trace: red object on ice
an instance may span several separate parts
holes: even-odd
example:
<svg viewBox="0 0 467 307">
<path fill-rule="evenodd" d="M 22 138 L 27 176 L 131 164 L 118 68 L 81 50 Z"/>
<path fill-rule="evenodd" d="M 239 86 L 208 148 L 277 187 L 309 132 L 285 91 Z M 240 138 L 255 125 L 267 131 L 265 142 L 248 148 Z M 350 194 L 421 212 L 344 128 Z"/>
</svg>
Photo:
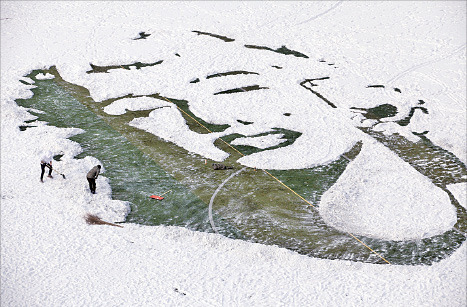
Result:
<svg viewBox="0 0 467 307">
<path fill-rule="evenodd" d="M 159 195 L 152 195 L 149 197 L 154 199 L 161 200 L 165 198 L 161 196 L 163 195 L 164 195 L 172 191 L 170 190 L 165 192 L 161 194 L 160 193 L 160 197 Z"/>
</svg>

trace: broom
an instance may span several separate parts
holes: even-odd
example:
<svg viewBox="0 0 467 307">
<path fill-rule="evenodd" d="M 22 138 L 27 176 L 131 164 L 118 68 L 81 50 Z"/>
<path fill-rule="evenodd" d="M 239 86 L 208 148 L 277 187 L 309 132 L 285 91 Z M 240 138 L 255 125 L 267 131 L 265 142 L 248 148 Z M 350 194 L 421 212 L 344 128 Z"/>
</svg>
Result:
<svg viewBox="0 0 467 307">
<path fill-rule="evenodd" d="M 64 178 L 62 179 L 66 179 L 65 175 L 52 168 L 52 170 L 59 174 Z"/>
<path fill-rule="evenodd" d="M 88 213 L 87 213 L 85 217 L 86 223 L 92 225 L 109 225 L 123 228 L 123 226 L 101 220 L 98 216 Z"/>
<path fill-rule="evenodd" d="M 163 197 L 162 196 L 164 195 L 172 191 L 173 190 L 168 190 L 170 191 L 167 191 L 159 195 L 152 195 L 149 197 L 154 199 L 161 200 L 165 198 Z"/>
</svg>

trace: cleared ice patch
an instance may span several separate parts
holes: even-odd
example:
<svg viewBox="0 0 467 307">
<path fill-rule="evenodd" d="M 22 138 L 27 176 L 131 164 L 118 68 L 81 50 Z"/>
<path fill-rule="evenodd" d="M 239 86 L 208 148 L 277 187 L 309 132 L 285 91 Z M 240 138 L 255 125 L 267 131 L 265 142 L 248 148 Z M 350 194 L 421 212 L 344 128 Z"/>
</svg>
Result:
<svg viewBox="0 0 467 307">
<path fill-rule="evenodd" d="M 420 239 L 440 234 L 451 229 L 456 222 L 457 217 L 455 209 L 446 193 L 436 186 L 427 178 L 415 170 L 408 164 L 399 159 L 396 155 L 379 143 L 370 143 L 366 142 L 357 158 L 350 164 L 335 184 L 322 196 L 319 211 L 326 223 L 340 230 L 379 239 L 394 240 L 407 240 Z"/>
</svg>

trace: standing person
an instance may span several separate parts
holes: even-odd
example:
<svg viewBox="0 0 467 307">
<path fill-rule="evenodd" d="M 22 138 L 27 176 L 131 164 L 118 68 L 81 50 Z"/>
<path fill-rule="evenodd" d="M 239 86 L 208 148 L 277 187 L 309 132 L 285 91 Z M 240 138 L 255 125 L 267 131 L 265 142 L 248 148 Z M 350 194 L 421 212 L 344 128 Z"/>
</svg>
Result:
<svg viewBox="0 0 467 307">
<path fill-rule="evenodd" d="M 100 172 L 101 166 L 102 165 L 96 165 L 98 166 L 94 166 L 87 174 L 87 176 L 86 176 L 89 183 L 89 187 L 92 194 L 95 194 L 96 192 L 96 185 L 95 181 L 98 177 Z"/>
<path fill-rule="evenodd" d="M 41 167 L 41 173 L 40 180 L 43 184 L 43 178 L 45 171 L 45 167 L 48 167 L 49 169 L 48 176 L 49 178 L 53 178 L 51 174 L 52 172 L 52 153 L 50 152 L 44 152 L 41 157 L 40 163 Z"/>
</svg>

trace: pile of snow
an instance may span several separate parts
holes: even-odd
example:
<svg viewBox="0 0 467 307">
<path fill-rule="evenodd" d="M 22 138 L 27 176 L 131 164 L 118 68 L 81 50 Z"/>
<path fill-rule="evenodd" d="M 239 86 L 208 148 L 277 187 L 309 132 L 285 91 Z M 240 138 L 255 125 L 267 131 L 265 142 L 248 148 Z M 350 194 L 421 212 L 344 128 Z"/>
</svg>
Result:
<svg viewBox="0 0 467 307">
<path fill-rule="evenodd" d="M 376 238 L 390 240 L 417 240 L 444 233 L 452 228 L 458 219 L 455 208 L 451 203 L 448 195 L 407 163 L 403 161 L 385 147 L 375 141 L 374 143 L 366 142 L 363 146 L 361 152 L 356 158 L 346 169 L 333 186 L 322 195 L 319 210 L 326 223 L 338 229 L 355 234 Z M 383 155 L 386 160 L 381 161 Z"/>
</svg>

